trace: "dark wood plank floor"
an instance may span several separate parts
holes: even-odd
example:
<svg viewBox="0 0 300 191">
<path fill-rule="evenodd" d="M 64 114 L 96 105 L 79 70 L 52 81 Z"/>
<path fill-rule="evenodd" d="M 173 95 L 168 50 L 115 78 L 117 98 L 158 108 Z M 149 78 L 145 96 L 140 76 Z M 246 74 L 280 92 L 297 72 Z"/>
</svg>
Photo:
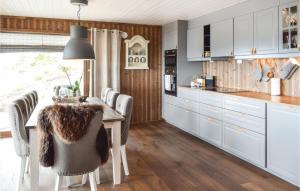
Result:
<svg viewBox="0 0 300 191">
<path fill-rule="evenodd" d="M 130 130 L 130 136 L 127 148 L 127 153 L 130 172 L 130 176 L 126 177 L 123 174 L 123 183 L 118 186 L 112 186 L 112 176 L 111 161 L 101 168 L 101 184 L 97 189 L 103 191 L 113 190 L 120 191 L 219 191 L 296 191 L 300 189 L 260 169 L 218 149 L 163 122 L 155 122 L 141 125 L 135 125 Z M 41 187 L 44 191 L 53 190 L 54 180 L 54 176 L 49 169 L 42 169 L 41 182 Z M 90 190 L 87 185 L 68 190 Z M 2 147 L 0 140 L 0 150 Z M 0 186 L 0 190 L 5 190 Z"/>
</svg>

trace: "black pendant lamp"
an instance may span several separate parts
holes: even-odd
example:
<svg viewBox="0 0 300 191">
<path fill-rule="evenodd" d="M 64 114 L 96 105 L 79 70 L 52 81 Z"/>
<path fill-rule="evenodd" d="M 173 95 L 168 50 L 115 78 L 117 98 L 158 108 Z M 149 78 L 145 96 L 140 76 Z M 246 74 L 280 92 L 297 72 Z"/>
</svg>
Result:
<svg viewBox="0 0 300 191">
<path fill-rule="evenodd" d="M 79 8 L 77 13 L 78 19 L 78 25 L 72 25 L 70 28 L 70 34 L 71 38 L 70 39 L 64 48 L 63 59 L 72 59 L 87 60 L 91 60 L 95 59 L 95 54 L 93 48 L 89 42 L 88 39 L 88 30 L 85 26 L 80 26 L 80 14 L 81 6 L 85 6 L 89 5 L 87 0 L 71 0 L 71 4 L 75 5 Z"/>
</svg>

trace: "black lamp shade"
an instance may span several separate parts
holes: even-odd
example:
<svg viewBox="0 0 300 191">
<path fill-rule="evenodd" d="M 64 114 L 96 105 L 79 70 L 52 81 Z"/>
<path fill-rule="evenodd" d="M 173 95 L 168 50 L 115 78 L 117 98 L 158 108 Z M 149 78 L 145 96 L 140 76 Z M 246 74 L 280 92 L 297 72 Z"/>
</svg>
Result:
<svg viewBox="0 0 300 191">
<path fill-rule="evenodd" d="M 76 59 L 87 60 L 91 60 L 95 59 L 95 54 L 93 48 L 89 42 L 88 41 L 88 32 L 87 28 L 82 26 L 76 25 L 72 25 L 70 29 L 71 38 L 70 39 L 64 48 L 63 59 Z"/>
</svg>

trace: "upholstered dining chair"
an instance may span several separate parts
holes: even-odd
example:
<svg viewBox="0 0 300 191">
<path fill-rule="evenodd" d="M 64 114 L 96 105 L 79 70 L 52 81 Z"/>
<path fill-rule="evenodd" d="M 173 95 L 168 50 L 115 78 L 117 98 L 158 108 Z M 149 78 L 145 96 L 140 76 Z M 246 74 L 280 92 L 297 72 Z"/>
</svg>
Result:
<svg viewBox="0 0 300 191">
<path fill-rule="evenodd" d="M 115 109 L 117 97 L 118 97 L 120 93 L 116 91 L 112 90 L 108 92 L 106 101 L 105 103 L 113 109 Z"/>
<path fill-rule="evenodd" d="M 24 103 L 24 100 L 20 99 L 18 99 L 9 105 L 9 109 L 8 114 L 9 112 L 9 118 L 11 129 L 14 146 L 16 154 L 21 158 L 21 165 L 18 184 L 17 189 L 18 191 L 24 189 L 21 189 L 24 181 L 24 176 L 26 167 L 26 163 L 28 159 L 29 155 L 29 139 L 25 129 L 22 113 L 20 107 L 23 107 Z"/>
<path fill-rule="evenodd" d="M 111 88 L 102 88 L 100 98 L 104 103 L 106 103 L 106 99 L 107 99 L 108 92 L 112 90 Z"/>
<path fill-rule="evenodd" d="M 128 164 L 127 160 L 126 151 L 126 146 L 130 124 L 132 114 L 133 102 L 133 98 L 130 96 L 122 94 L 120 94 L 117 99 L 116 104 L 116 111 L 123 115 L 125 119 L 122 123 L 121 126 L 121 156 L 125 174 L 126 175 L 128 176 L 129 174 Z"/>
<path fill-rule="evenodd" d="M 63 176 L 72 176 L 83 175 L 88 173 L 89 175 L 90 186 L 92 191 L 97 191 L 96 181 L 94 172 L 98 167 L 101 162 L 101 160 L 95 147 L 97 135 L 99 130 L 99 124 L 102 124 L 102 112 L 97 112 L 91 121 L 88 128 L 88 132 L 76 142 L 71 144 L 67 144 L 63 141 L 56 135 L 53 136 L 54 140 L 54 154 L 55 152 L 54 164 L 52 168 L 57 174 L 56 182 L 55 187 L 55 191 L 59 191 L 61 187 L 63 180 Z"/>
</svg>

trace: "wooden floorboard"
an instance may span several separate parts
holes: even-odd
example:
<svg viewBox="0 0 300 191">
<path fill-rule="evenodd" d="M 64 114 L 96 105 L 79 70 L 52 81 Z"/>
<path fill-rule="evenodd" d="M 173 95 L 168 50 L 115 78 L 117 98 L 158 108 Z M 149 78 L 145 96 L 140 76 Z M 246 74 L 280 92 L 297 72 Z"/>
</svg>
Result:
<svg viewBox="0 0 300 191">
<path fill-rule="evenodd" d="M 112 181 L 112 173 L 111 160 L 101 168 L 101 185 L 97 187 L 99 191 L 194 191 L 300 191 L 298 188 L 258 168 L 223 151 L 168 124 L 163 122 L 154 122 L 145 124 L 135 125 L 130 129 L 130 135 L 127 147 L 127 153 L 130 172 L 130 176 L 126 177 L 123 172 L 122 184 L 118 186 L 113 186 Z M 5 181 L 0 184 L 0 191 L 13 190 L 16 179 L 19 162 L 14 152 L 11 139 L 2 139 L 0 142 L 0 151 L 5 154 L 0 159 L 0 178 Z M 50 169 L 42 168 L 41 173 L 40 188 L 44 191 L 53 190 L 54 182 L 54 175 Z M 80 176 L 73 179 L 73 188 L 63 190 L 72 190 L 85 191 L 90 189 L 88 184 L 83 186 L 75 183 L 80 181 Z"/>
</svg>

